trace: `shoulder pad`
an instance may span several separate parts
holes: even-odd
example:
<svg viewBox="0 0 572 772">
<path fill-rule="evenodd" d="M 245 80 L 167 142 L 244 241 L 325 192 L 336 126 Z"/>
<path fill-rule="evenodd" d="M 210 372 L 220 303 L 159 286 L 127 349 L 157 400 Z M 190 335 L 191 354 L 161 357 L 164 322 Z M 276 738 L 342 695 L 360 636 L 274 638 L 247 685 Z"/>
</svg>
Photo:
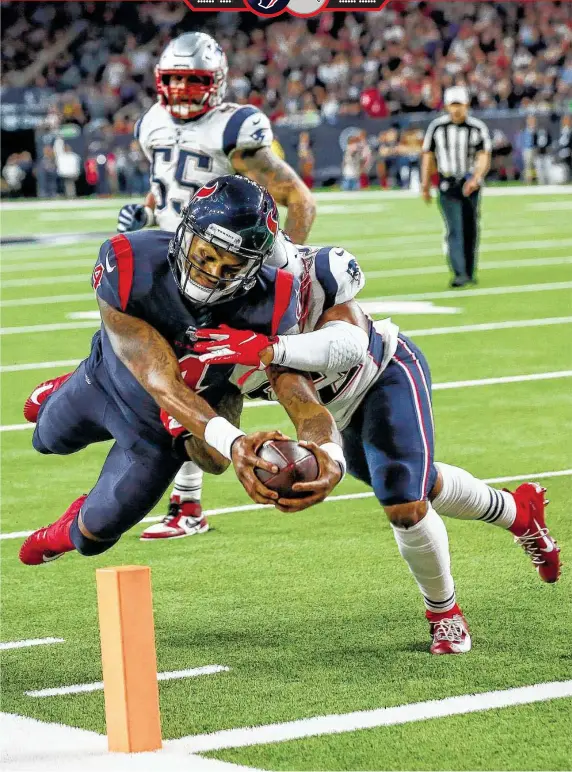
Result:
<svg viewBox="0 0 572 772">
<path fill-rule="evenodd" d="M 236 150 L 245 149 L 256 149 L 262 147 L 269 147 L 274 139 L 269 119 L 254 106 L 240 106 L 231 114 L 229 110 L 229 117 L 223 132 L 222 144 L 224 153 L 228 156 Z"/>
<path fill-rule="evenodd" d="M 323 247 L 317 251 L 315 258 L 315 269 L 316 277 L 326 296 L 324 310 L 331 307 L 352 300 L 361 290 L 365 284 L 365 277 L 355 257 L 344 249 L 336 247 Z"/>
</svg>

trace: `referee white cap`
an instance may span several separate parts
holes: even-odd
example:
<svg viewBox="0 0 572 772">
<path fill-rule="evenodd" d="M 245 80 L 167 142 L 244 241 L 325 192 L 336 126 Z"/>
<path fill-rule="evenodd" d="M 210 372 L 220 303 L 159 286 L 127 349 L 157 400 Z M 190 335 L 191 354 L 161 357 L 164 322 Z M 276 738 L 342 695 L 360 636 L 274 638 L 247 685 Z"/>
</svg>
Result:
<svg viewBox="0 0 572 772">
<path fill-rule="evenodd" d="M 456 86 L 445 89 L 444 101 L 445 105 L 458 104 L 463 104 L 468 105 L 470 101 L 468 90 L 464 87 L 460 86 Z"/>
</svg>

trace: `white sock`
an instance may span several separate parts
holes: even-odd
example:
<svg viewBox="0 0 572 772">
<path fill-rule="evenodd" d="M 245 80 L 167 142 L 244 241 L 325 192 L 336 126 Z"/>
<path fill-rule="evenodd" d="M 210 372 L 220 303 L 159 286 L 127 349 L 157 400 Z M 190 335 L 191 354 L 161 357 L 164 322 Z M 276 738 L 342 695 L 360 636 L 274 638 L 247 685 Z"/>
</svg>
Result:
<svg viewBox="0 0 572 772">
<path fill-rule="evenodd" d="M 175 478 L 174 487 L 171 496 L 178 496 L 181 502 L 192 500 L 200 502 L 202 490 L 203 472 L 194 462 L 184 462 Z"/>
<path fill-rule="evenodd" d="M 451 573 L 448 537 L 445 525 L 442 520 L 429 504 L 428 512 L 421 521 L 409 529 L 392 525 L 394 534 L 400 553 L 407 563 L 423 595 L 426 607 L 430 611 L 439 613 L 451 610 L 456 604 L 454 581 Z"/>
<path fill-rule="evenodd" d="M 480 520 L 507 529 L 511 527 L 515 521 L 517 512 L 514 498 L 510 493 L 492 488 L 463 469 L 437 462 L 435 465 L 441 474 L 443 485 L 442 490 L 432 503 L 435 510 L 439 515 L 465 520 Z"/>
</svg>

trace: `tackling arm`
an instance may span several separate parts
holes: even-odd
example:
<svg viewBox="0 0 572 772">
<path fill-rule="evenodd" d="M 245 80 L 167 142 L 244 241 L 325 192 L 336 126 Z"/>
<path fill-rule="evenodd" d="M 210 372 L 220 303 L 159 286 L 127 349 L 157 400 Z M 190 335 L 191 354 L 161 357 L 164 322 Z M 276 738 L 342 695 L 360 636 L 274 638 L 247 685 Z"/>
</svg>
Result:
<svg viewBox="0 0 572 772">
<path fill-rule="evenodd" d="M 271 365 L 279 365 L 303 371 L 340 372 L 347 370 L 363 361 L 369 346 L 369 321 L 355 300 L 350 300 L 334 306 L 323 312 L 317 323 L 314 331 L 297 335 L 281 335 L 273 338 L 250 331 L 240 331 L 224 326 L 217 329 L 198 329 L 197 334 L 200 340 L 193 349 L 200 355 L 200 360 L 218 364 L 232 363 L 261 368 Z"/>
<path fill-rule="evenodd" d="M 312 332 L 304 333 L 301 341 L 299 336 L 291 335 L 278 336 L 277 341 L 260 352 L 260 360 L 265 365 L 275 364 L 287 366 L 299 370 L 308 370 L 324 372 L 342 372 L 360 363 L 366 354 L 369 343 L 369 327 L 368 320 L 356 301 L 350 300 L 330 308 L 323 312 Z"/>
<path fill-rule="evenodd" d="M 316 215 L 316 209 L 314 199 L 310 191 L 292 168 L 282 160 L 268 147 L 263 147 L 255 150 L 237 150 L 232 155 L 231 161 L 235 171 L 252 179 L 267 189 L 279 205 L 287 206 L 288 212 L 284 231 L 295 244 L 304 244 L 309 233 Z"/>
</svg>

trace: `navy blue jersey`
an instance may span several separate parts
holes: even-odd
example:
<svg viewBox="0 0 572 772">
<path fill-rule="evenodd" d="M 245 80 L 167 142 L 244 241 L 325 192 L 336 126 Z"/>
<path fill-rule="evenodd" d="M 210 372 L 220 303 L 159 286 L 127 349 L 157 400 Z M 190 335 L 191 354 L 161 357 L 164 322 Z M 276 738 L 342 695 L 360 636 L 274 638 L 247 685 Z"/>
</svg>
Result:
<svg viewBox="0 0 572 772">
<path fill-rule="evenodd" d="M 145 321 L 157 330 L 170 344 L 178 358 L 187 357 L 192 351 L 194 329 L 203 326 L 217 326 L 221 323 L 270 335 L 284 333 L 296 324 L 299 287 L 297 280 L 292 275 L 271 267 L 263 266 L 252 289 L 245 295 L 211 307 L 198 307 L 182 295 L 172 274 L 167 255 L 172 233 L 156 230 L 143 230 L 115 236 L 102 244 L 92 278 L 93 288 L 104 301 L 116 309 Z M 161 430 L 158 406 L 115 354 L 103 325 L 94 337 L 90 359 L 92 374 L 113 399 L 127 420 L 135 424 L 143 423 L 141 433 L 146 427 L 156 431 Z M 189 385 L 215 407 L 222 395 L 230 388 L 229 379 L 233 366 L 203 364 L 191 356 L 185 362 L 188 383 L 189 366 L 197 370 Z"/>
</svg>

